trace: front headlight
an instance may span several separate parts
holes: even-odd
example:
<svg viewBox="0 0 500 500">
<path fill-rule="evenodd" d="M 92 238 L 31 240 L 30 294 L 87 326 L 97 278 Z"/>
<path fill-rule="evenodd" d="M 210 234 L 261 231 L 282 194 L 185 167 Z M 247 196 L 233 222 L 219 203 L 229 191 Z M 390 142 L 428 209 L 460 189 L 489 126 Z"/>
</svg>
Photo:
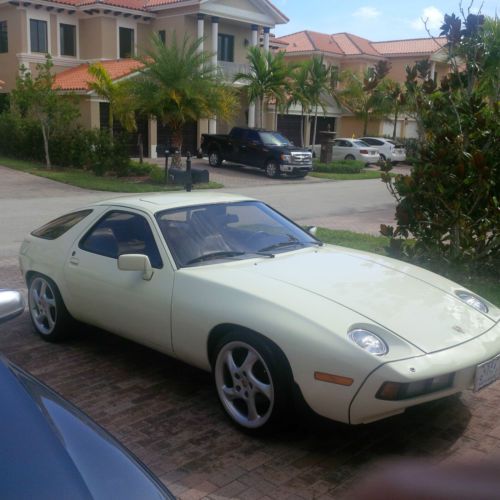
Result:
<svg viewBox="0 0 500 500">
<path fill-rule="evenodd" d="M 292 158 L 291 155 L 281 154 L 281 161 L 284 163 L 290 163 L 292 162 Z"/>
<path fill-rule="evenodd" d="M 478 297 L 466 291 L 460 291 L 462 290 L 454 292 L 461 300 L 483 313 L 488 313 L 489 309 L 485 302 Z"/>
<path fill-rule="evenodd" d="M 382 356 L 388 353 L 389 350 L 387 344 L 378 336 L 370 331 L 358 328 L 358 329 L 351 330 L 348 334 L 349 339 L 356 343 L 357 345 L 371 354 L 378 356 Z"/>
</svg>

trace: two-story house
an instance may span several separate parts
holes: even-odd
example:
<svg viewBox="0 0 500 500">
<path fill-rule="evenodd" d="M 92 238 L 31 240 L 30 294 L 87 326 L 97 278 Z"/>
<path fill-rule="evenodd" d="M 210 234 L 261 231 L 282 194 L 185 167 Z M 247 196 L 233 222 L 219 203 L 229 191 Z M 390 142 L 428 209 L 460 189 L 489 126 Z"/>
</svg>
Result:
<svg viewBox="0 0 500 500">
<path fill-rule="evenodd" d="M 92 128 L 106 122 L 106 103 L 87 88 L 89 62 L 101 61 L 115 80 L 128 77 L 138 69 L 138 63 L 133 58 L 148 46 L 152 34 L 156 33 L 166 40 L 175 33 L 182 38 L 186 34 L 193 39 L 203 38 L 202 48 L 211 55 L 213 64 L 219 65 L 229 82 L 237 72 L 248 70 L 246 57 L 249 46 L 261 43 L 269 51 L 270 31 L 278 24 L 287 23 L 287 17 L 268 0 L 0 0 L 0 79 L 5 83 L 0 92 L 9 92 L 13 87 L 21 64 L 34 71 L 37 63 L 43 62 L 47 53 L 52 56 L 57 77 L 56 84 L 63 91 L 71 91 L 80 96 L 81 124 Z M 185 131 L 185 146 L 193 152 L 197 149 L 201 132 L 225 132 L 229 126 L 214 119 L 188 124 Z M 168 143 L 168 130 L 153 120 L 140 124 L 140 131 L 145 143 L 147 153 L 154 157 L 157 143 Z M 240 114 L 233 124 L 254 126 L 255 122 L 255 106 L 243 101 Z"/>
<path fill-rule="evenodd" d="M 429 38 L 373 42 L 358 36 L 348 33 L 327 34 L 310 31 L 302 31 L 277 38 L 275 42 L 282 47 L 278 50 L 285 50 L 287 60 L 297 62 L 309 59 L 316 55 L 323 55 L 325 64 L 336 67 L 339 72 L 347 69 L 360 73 L 373 66 L 380 60 L 387 60 L 392 65 L 388 77 L 400 83 L 405 81 L 405 69 L 407 65 L 413 65 L 417 60 L 428 59 L 433 64 L 431 77 L 436 79 L 449 71 L 443 49 L 446 40 L 442 38 L 435 39 Z M 326 97 L 325 113 L 321 112 L 318 129 L 323 130 L 329 127 L 337 132 L 337 136 L 362 136 L 363 128 L 361 121 L 353 116 L 349 111 L 338 106 L 333 99 Z M 278 129 L 300 144 L 300 106 L 293 106 L 286 115 L 280 115 L 278 121 Z M 417 137 L 415 121 L 407 116 L 401 116 L 397 126 L 397 137 Z M 372 120 L 369 124 L 369 134 L 377 136 L 384 135 L 392 135 L 393 123 L 386 120 Z M 311 124 L 306 122 L 306 138 L 311 136 Z"/>
</svg>

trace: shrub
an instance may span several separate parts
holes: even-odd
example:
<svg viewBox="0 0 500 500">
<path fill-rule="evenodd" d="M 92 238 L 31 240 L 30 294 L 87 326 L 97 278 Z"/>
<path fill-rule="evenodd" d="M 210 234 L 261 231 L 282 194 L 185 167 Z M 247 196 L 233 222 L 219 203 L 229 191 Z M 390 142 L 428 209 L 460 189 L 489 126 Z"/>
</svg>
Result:
<svg viewBox="0 0 500 500">
<path fill-rule="evenodd" d="M 500 168 L 498 142 L 500 134 L 500 114 L 493 95 L 486 92 L 487 60 L 489 52 L 484 35 L 484 17 L 469 13 L 463 21 L 454 15 L 446 15 L 442 30 L 449 42 L 447 46 L 452 72 L 442 79 L 439 86 L 430 77 L 429 61 L 421 61 L 407 71 L 406 87 L 409 101 L 414 102 L 424 134 L 416 162 L 410 176 L 397 176 L 394 180 L 385 173 L 383 178 L 397 202 L 396 216 L 397 226 L 381 226 L 381 233 L 391 238 L 391 252 L 424 264 L 432 262 L 441 268 L 463 268 L 500 276 Z M 413 245 L 407 244 L 410 238 L 416 239 Z M 498 67 L 498 60 L 491 63 Z"/>
<path fill-rule="evenodd" d="M 96 175 L 101 176 L 107 173 L 113 173 L 118 176 L 123 176 L 127 175 L 129 166 L 129 159 L 125 137 L 118 135 L 112 138 L 107 130 L 96 130 L 92 131 L 93 135 L 90 147 L 91 151 L 90 156 L 90 163 L 89 167 Z"/>
<path fill-rule="evenodd" d="M 360 173 L 364 166 L 364 162 L 356 160 L 339 160 L 327 164 L 318 162 L 315 162 L 314 166 L 314 170 L 318 172 L 329 173 L 343 173 L 356 174 Z"/>
<path fill-rule="evenodd" d="M 152 165 L 151 168 L 149 175 L 151 182 L 155 184 L 161 184 L 161 185 L 165 184 L 165 170 L 156 165 Z"/>
<path fill-rule="evenodd" d="M 130 160 L 128 170 L 128 175 L 137 176 L 143 176 L 150 175 L 152 170 L 156 165 L 148 163 L 142 163 L 135 161 Z"/>
</svg>

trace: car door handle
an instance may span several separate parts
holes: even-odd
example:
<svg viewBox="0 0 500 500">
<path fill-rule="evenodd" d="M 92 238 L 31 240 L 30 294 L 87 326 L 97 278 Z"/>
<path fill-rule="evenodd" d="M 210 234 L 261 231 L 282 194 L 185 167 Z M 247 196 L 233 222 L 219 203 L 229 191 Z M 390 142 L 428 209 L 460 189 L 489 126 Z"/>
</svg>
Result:
<svg viewBox="0 0 500 500">
<path fill-rule="evenodd" d="M 78 258 L 73 256 L 74 257 L 71 257 L 69 261 L 70 261 L 70 263 L 74 265 L 78 265 L 79 264 L 79 260 Z"/>
</svg>

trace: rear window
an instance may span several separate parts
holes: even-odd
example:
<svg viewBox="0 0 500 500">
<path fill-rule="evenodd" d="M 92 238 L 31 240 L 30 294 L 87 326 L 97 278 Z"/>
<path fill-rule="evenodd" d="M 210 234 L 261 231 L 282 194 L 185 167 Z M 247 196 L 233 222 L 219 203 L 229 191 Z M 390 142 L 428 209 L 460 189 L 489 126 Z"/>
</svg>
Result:
<svg viewBox="0 0 500 500">
<path fill-rule="evenodd" d="M 64 215 L 48 223 L 31 233 L 33 236 L 49 240 L 53 240 L 61 236 L 89 215 L 93 211 L 90 209 L 83 210 Z"/>
</svg>

